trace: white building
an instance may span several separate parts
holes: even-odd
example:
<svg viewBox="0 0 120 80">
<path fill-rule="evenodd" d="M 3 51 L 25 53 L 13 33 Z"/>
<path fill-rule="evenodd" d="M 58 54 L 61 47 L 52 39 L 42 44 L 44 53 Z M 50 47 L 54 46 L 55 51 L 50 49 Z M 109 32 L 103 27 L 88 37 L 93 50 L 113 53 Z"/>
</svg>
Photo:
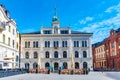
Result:
<svg viewBox="0 0 120 80">
<path fill-rule="evenodd" d="M 30 33 L 21 34 L 21 44 L 22 42 L 21 49 L 21 68 L 45 68 L 52 67 L 54 71 L 55 70 L 58 70 L 59 66 L 60 67 L 67 69 L 65 68 L 72 68 L 73 65 L 76 69 L 80 68 L 78 69 L 84 68 L 88 68 L 92 69 L 92 54 L 91 43 L 91 39 L 92 33 L 87 33 L 75 31 L 71 31 L 71 29 L 69 25 L 67 28 L 62 28 L 60 27 L 60 23 L 58 18 L 55 14 L 52 20 L 52 27 L 50 28 L 44 28 L 42 27 L 40 31 L 36 32 Z"/>
<path fill-rule="evenodd" d="M 16 24 L 14 20 L 9 17 L 9 12 L 5 9 L 3 5 L 0 5 L 0 69 L 11 68 L 18 68 L 19 66 L 19 32 L 17 30 Z"/>
</svg>

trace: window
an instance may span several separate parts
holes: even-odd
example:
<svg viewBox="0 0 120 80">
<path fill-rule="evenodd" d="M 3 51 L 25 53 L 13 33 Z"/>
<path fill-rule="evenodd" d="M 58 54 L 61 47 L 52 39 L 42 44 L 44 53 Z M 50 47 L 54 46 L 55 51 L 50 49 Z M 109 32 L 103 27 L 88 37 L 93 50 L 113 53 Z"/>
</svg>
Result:
<svg viewBox="0 0 120 80">
<path fill-rule="evenodd" d="M 14 49 L 14 44 L 15 46 L 14 42 L 15 43 L 13 39 L 12 45 Z"/>
<path fill-rule="evenodd" d="M 75 58 L 79 58 L 79 54 L 78 51 L 75 51 Z"/>
<path fill-rule="evenodd" d="M 29 69 L 30 68 L 30 64 L 29 63 L 25 63 L 25 69 Z"/>
<path fill-rule="evenodd" d="M 38 41 L 34 41 L 33 44 L 33 48 L 38 48 Z"/>
<path fill-rule="evenodd" d="M 46 34 L 52 34 L 52 31 L 50 30 L 44 30 L 43 33 Z"/>
<path fill-rule="evenodd" d="M 29 59 L 29 52 L 26 52 L 25 54 L 25 58 L 28 59 Z"/>
<path fill-rule="evenodd" d="M 38 64 L 36 63 L 37 62 L 33 63 L 33 68 L 36 69 L 38 68 Z"/>
<path fill-rule="evenodd" d="M 50 47 L 50 41 L 45 41 L 45 47 Z"/>
<path fill-rule="evenodd" d="M 47 50 L 46 54 L 46 58 L 49 58 L 49 52 Z"/>
<path fill-rule="evenodd" d="M 58 26 L 54 26 L 54 34 L 58 34 Z"/>
<path fill-rule="evenodd" d="M 67 62 L 64 62 L 63 65 L 64 69 L 67 69 L 68 67 L 68 66 Z"/>
<path fill-rule="evenodd" d="M 67 41 L 62 41 L 62 47 L 67 47 Z"/>
<path fill-rule="evenodd" d="M 13 28 L 13 36 L 15 34 L 15 30 Z"/>
<path fill-rule="evenodd" d="M 61 30 L 61 34 L 69 34 L 68 30 Z"/>
<path fill-rule="evenodd" d="M 8 46 L 10 46 L 10 38 L 8 38 Z"/>
<path fill-rule="evenodd" d="M 114 48 L 115 47 L 114 43 L 111 43 L 111 47 Z"/>
<path fill-rule="evenodd" d="M 3 66 L 7 66 L 5 67 L 9 66 L 9 63 L 3 63 Z"/>
<path fill-rule="evenodd" d="M 59 42 L 58 41 L 54 41 L 54 47 L 59 47 Z"/>
<path fill-rule="evenodd" d="M 17 55 L 16 57 L 16 62 L 18 62 L 19 61 L 19 57 Z"/>
<path fill-rule="evenodd" d="M 14 53 L 12 53 L 12 56 L 14 56 Z"/>
<path fill-rule="evenodd" d="M 67 52 L 65 50 L 63 53 L 63 58 L 67 58 Z"/>
<path fill-rule="evenodd" d="M 25 41 L 25 48 L 30 48 L 30 41 Z"/>
<path fill-rule="evenodd" d="M 79 41 L 74 41 L 74 47 L 79 47 Z"/>
<path fill-rule="evenodd" d="M 87 69 L 88 67 L 88 66 L 87 62 L 83 62 L 83 69 Z"/>
<path fill-rule="evenodd" d="M 19 48 L 18 41 L 16 44 L 16 48 L 18 49 Z"/>
<path fill-rule="evenodd" d="M 120 47 L 120 40 L 118 40 L 118 44 Z"/>
<path fill-rule="evenodd" d="M 11 32 L 11 26 L 8 26 L 8 31 Z"/>
<path fill-rule="evenodd" d="M 85 51 L 83 51 L 83 58 L 87 58 L 87 52 Z"/>
<path fill-rule="evenodd" d="M 5 35 L 3 35 L 3 43 L 5 43 Z"/>
<path fill-rule="evenodd" d="M 50 65 L 47 61 L 45 64 L 45 68 L 49 68 Z"/>
<path fill-rule="evenodd" d="M 82 47 L 87 47 L 87 41 L 82 41 Z"/>
<path fill-rule="evenodd" d="M 77 62 L 75 62 L 75 69 L 79 69 L 79 63 Z"/>
<path fill-rule="evenodd" d="M 56 50 L 54 53 L 54 58 L 58 58 L 58 52 Z"/>
<path fill-rule="evenodd" d="M 38 58 L 38 53 L 36 52 L 34 52 L 34 57 L 35 59 Z"/>
</svg>

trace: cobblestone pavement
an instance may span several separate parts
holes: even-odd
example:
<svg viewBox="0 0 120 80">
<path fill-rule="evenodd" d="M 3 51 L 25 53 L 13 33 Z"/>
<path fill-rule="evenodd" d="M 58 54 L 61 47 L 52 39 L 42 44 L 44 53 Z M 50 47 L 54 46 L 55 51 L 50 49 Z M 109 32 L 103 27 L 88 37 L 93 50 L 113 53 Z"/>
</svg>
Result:
<svg viewBox="0 0 120 80">
<path fill-rule="evenodd" d="M 7 77 L 1 78 L 0 80 L 116 80 L 109 77 L 107 77 L 104 73 L 98 72 L 90 72 L 89 75 L 70 75 L 64 74 L 66 75 L 60 75 L 56 73 L 48 74 L 34 74 L 28 73 L 30 74 L 24 74 L 18 75 Z"/>
</svg>

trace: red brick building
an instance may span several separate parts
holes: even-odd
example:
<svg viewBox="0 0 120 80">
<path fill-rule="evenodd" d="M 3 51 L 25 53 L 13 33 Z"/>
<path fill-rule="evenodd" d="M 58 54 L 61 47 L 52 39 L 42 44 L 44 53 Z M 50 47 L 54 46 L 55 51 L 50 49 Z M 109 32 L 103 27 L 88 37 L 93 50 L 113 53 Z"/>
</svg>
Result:
<svg viewBox="0 0 120 80">
<path fill-rule="evenodd" d="M 92 51 L 93 49 L 93 65 L 94 69 L 99 69 L 99 70 L 103 69 L 112 70 L 120 70 L 120 28 L 116 30 L 111 29 L 113 30 L 110 31 L 110 36 L 108 38 L 104 39 L 104 41 L 97 43 L 93 44 Z M 104 48 L 103 50 L 105 50 L 101 52 L 100 53 L 99 48 L 103 47 L 101 48 L 105 47 Z M 96 55 L 102 55 L 105 57 L 99 57 Z M 97 51 L 98 49 L 98 53 Z"/>
</svg>

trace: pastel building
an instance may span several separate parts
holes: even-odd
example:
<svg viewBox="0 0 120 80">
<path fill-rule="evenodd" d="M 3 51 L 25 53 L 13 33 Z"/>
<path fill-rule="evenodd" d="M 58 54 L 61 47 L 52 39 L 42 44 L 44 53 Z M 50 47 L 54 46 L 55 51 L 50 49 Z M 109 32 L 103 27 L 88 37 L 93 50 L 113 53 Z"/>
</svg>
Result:
<svg viewBox="0 0 120 80">
<path fill-rule="evenodd" d="M 18 68 L 19 66 L 19 32 L 17 31 L 17 27 L 15 22 L 14 20 L 10 18 L 9 13 L 9 11 L 5 9 L 6 8 L 2 5 L 0 5 L 0 69 L 13 68 Z"/>
<path fill-rule="evenodd" d="M 56 14 L 55 14 L 53 18 L 52 19 L 52 23 L 51 27 L 44 27 L 42 26 L 40 31 L 33 32 L 29 33 L 30 32 L 22 34 L 21 35 L 21 68 L 47 68 L 52 67 L 54 71 L 55 70 L 58 70 L 59 67 L 67 69 L 73 68 L 72 67 L 76 69 L 89 68 L 92 70 L 92 52 L 91 41 L 92 33 L 88 33 L 76 31 L 72 31 L 70 27 L 70 26 L 65 27 L 61 27 L 60 24 L 60 22 Z"/>
</svg>

